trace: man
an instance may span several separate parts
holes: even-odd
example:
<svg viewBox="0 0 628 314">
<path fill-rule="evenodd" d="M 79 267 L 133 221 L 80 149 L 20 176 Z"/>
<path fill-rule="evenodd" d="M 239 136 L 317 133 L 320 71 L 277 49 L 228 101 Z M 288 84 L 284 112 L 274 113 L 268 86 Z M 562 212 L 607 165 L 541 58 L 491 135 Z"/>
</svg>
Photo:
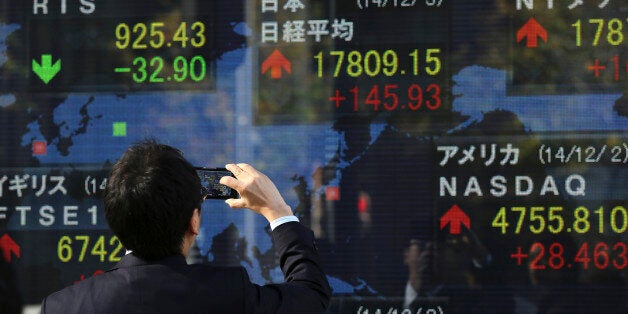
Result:
<svg viewBox="0 0 628 314">
<path fill-rule="evenodd" d="M 204 198 L 200 190 L 200 181 L 193 166 L 175 148 L 150 141 L 146 141 L 130 147 L 112 168 L 104 195 L 105 214 L 110 227 L 129 251 L 113 269 L 55 293 L 42 300 L 42 313 L 283 313 L 323 313 L 329 303 L 330 289 L 321 267 L 311 231 L 300 224 L 270 179 L 247 164 L 230 164 L 226 166 L 236 177 L 222 177 L 220 182 L 238 191 L 242 198 L 225 200 L 231 208 L 247 208 L 264 216 L 271 224 L 273 240 L 279 256 L 280 265 L 285 277 L 286 283 L 261 286 L 251 283 L 244 268 L 215 267 L 204 265 L 187 265 L 185 259 L 200 230 L 200 204 Z"/>
<path fill-rule="evenodd" d="M 440 306 L 444 312 L 452 314 L 495 313 L 505 314 L 513 312 L 509 303 L 507 291 L 500 291 L 499 297 L 492 295 L 491 287 L 483 287 L 481 274 L 484 269 L 489 266 L 491 259 L 490 253 L 471 229 L 467 229 L 460 235 L 448 235 L 442 238 L 434 238 L 430 227 L 423 223 L 411 239 L 408 246 L 404 251 L 404 262 L 408 267 L 409 274 L 404 296 L 404 307 L 414 313 L 420 308 L 433 308 Z"/>
<path fill-rule="evenodd" d="M 404 293 L 404 299 L 403 308 L 415 309 L 419 301 L 432 297 L 437 294 L 439 286 L 434 285 L 433 278 L 434 269 L 433 265 L 434 245 L 432 241 L 421 239 L 411 239 L 408 246 L 404 250 L 404 263 L 408 268 L 408 279 Z"/>
</svg>

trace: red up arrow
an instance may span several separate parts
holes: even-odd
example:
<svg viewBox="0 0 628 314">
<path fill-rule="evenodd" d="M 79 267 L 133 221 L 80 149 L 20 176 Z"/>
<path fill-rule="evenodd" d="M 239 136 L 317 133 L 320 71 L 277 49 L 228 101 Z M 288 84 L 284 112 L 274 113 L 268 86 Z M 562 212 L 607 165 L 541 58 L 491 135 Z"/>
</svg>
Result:
<svg viewBox="0 0 628 314">
<path fill-rule="evenodd" d="M 0 248 L 2 251 L 5 261 L 10 262 L 11 262 L 11 253 L 15 254 L 19 259 L 20 255 L 20 247 L 7 233 L 0 238 Z"/>
<path fill-rule="evenodd" d="M 470 229 L 470 219 L 457 205 L 453 205 L 440 219 L 440 228 L 441 230 L 445 228 L 447 224 L 450 224 L 450 234 L 456 235 L 461 233 L 461 223 L 468 228 L 466 229 Z"/>
<path fill-rule="evenodd" d="M 278 79 L 282 77 L 282 69 L 286 71 L 287 73 L 291 73 L 291 64 L 289 60 L 284 57 L 279 50 L 275 49 L 271 54 L 262 64 L 262 74 L 265 74 L 269 69 L 270 71 L 272 79 Z"/>
<path fill-rule="evenodd" d="M 529 48 L 533 48 L 537 47 L 538 43 L 537 37 L 541 37 L 546 43 L 548 38 L 547 32 L 534 18 L 530 18 L 517 32 L 517 42 L 521 42 L 525 38 L 527 37 L 526 46 Z"/>
</svg>

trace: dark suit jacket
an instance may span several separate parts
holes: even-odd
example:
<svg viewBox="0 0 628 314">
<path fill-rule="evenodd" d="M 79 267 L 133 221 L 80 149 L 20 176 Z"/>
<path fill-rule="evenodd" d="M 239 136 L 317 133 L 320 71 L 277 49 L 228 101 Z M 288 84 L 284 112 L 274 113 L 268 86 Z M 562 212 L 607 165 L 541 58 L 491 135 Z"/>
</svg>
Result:
<svg viewBox="0 0 628 314">
<path fill-rule="evenodd" d="M 130 313 L 323 313 L 329 302 L 330 290 L 326 277 L 322 271 L 312 232 L 297 222 L 289 222 L 277 227 L 272 234 L 279 257 L 279 262 L 285 278 L 285 283 L 261 286 L 251 283 L 245 269 L 241 267 L 216 267 L 205 265 L 188 265 L 182 255 L 172 256 L 156 262 L 147 262 L 131 254 L 126 255 L 114 268 L 103 274 L 95 276 L 57 292 L 44 299 L 42 305 L 42 314 L 99 313 L 113 313 L 117 314 Z"/>
</svg>

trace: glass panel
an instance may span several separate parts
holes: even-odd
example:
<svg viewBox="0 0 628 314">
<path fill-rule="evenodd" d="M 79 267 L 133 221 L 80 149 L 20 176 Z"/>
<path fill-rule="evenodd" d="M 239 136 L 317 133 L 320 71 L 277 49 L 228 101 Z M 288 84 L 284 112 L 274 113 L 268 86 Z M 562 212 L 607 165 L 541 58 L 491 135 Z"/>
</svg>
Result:
<svg viewBox="0 0 628 314">
<path fill-rule="evenodd" d="M 624 1 L 458 0 L 381 0 L 325 1 L 318 0 L 178 1 L 30 1 L 0 0 L 0 120 L 5 125 L 0 135 L 0 306 L 36 313 L 44 296 L 112 268 L 126 250 L 107 227 L 101 197 L 110 167 L 128 146 L 148 137 L 179 148 L 195 166 L 214 168 L 233 162 L 248 162 L 271 177 L 301 222 L 312 229 L 334 294 L 329 313 L 625 313 L 628 271 L 628 97 L 628 7 Z M 203 201 L 201 233 L 188 262 L 245 267 L 254 283 L 283 282 L 265 218 L 243 210 L 233 211 L 221 200 Z"/>
</svg>

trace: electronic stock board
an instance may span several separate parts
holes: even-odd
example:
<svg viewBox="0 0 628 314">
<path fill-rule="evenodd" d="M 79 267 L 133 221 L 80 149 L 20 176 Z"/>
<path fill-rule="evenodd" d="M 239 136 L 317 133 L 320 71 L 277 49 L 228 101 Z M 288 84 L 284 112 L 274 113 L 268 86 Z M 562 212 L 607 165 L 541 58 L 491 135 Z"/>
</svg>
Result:
<svg viewBox="0 0 628 314">
<path fill-rule="evenodd" d="M 0 241 L 3 287 L 8 305 L 37 307 L 45 295 L 110 269 L 126 251 L 118 239 L 108 229 L 101 200 L 110 167 L 130 144 L 150 137 L 181 149 L 194 165 L 216 167 L 231 162 L 248 162 L 272 177 L 299 219 L 313 230 L 334 295 L 329 313 L 627 313 L 628 273 L 628 3 L 617 0 L 347 0 L 147 1 L 133 0 L 1 0 L 0 9 Z M 220 201 L 204 202 L 202 231 L 189 262 L 244 266 L 257 284 L 283 281 L 263 218 L 241 211 L 232 211 Z"/>
</svg>

